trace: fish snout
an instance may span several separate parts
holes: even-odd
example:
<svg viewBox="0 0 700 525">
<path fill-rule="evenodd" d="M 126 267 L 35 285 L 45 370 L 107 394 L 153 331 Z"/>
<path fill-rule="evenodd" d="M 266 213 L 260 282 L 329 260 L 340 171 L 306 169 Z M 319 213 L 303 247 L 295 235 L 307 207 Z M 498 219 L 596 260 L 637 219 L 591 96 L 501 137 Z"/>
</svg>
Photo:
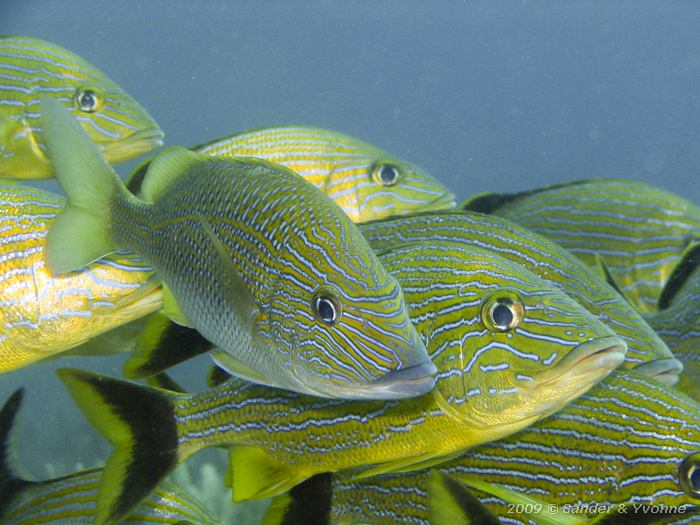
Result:
<svg viewBox="0 0 700 525">
<path fill-rule="evenodd" d="M 666 359 L 658 359 L 640 364 L 633 368 L 634 372 L 639 373 L 652 378 L 659 382 L 668 386 L 673 386 L 677 384 L 680 379 L 680 375 L 684 368 L 682 363 L 678 360 L 674 358 L 668 358 Z"/>
</svg>

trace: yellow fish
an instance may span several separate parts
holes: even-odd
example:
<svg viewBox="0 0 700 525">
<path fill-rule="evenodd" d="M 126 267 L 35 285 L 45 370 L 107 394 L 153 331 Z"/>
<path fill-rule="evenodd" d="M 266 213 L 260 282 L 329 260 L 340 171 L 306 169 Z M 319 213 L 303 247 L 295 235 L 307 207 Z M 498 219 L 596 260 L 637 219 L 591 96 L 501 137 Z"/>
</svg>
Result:
<svg viewBox="0 0 700 525">
<path fill-rule="evenodd" d="M 103 157 L 110 163 L 123 162 L 153 150 L 162 145 L 163 133 L 144 108 L 114 82 L 93 66 L 75 54 L 55 44 L 26 36 L 0 36 L 0 178 L 15 179 L 40 179 L 53 177 L 53 167 L 47 156 L 40 123 L 41 114 L 39 104 L 41 95 L 53 97 L 70 110 L 93 141 L 99 145 Z"/>
</svg>

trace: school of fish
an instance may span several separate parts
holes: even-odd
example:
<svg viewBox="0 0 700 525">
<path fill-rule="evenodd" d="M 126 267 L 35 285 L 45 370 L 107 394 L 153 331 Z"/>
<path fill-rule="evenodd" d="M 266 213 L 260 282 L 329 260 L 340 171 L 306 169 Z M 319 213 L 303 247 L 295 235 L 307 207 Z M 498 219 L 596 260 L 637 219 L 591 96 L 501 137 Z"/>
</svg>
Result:
<svg viewBox="0 0 700 525">
<path fill-rule="evenodd" d="M 61 356 L 125 353 L 124 379 L 75 368 L 59 368 L 58 376 L 88 420 L 114 447 L 104 466 L 30 482 L 13 463 L 13 433 L 24 391 L 7 392 L 0 413 L 0 524 L 136 524 L 211 525 L 224 523 L 214 512 L 165 478 L 194 453 L 211 446 L 228 450 L 227 485 L 235 502 L 273 498 L 260 522 L 267 525 L 346 524 L 467 524 L 700 523 L 700 206 L 647 183 L 609 179 L 576 181 L 512 194 L 487 193 L 471 196 L 458 208 L 455 195 L 430 173 L 380 148 L 335 131 L 300 125 L 268 126 L 188 146 L 171 145 L 140 163 L 123 182 L 112 166 L 161 148 L 165 135 L 145 109 L 98 69 L 61 46 L 29 36 L 0 36 L 0 374 Z M 169 369 L 199 354 L 210 354 L 211 368 L 204 392 L 188 392 L 166 375 Z M 27 180 L 56 177 L 65 197 L 27 185 Z"/>
</svg>

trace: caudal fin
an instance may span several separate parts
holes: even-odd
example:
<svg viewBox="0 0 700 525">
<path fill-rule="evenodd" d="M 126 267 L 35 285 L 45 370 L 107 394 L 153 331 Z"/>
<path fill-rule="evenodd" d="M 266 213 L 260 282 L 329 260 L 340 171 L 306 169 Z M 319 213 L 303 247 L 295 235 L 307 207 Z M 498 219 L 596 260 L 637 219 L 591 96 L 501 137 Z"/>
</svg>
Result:
<svg viewBox="0 0 700 525">
<path fill-rule="evenodd" d="M 0 520 L 7 511 L 14 500 L 20 496 L 21 492 L 28 486 L 34 483 L 23 480 L 17 475 L 15 470 L 12 465 L 13 461 L 12 432 L 15 425 L 16 416 L 20 408 L 24 393 L 23 389 L 17 389 L 10 397 L 0 411 Z"/>
<path fill-rule="evenodd" d="M 273 498 L 262 520 L 261 525 L 330 525 L 331 521 L 330 516 L 332 500 L 332 482 L 333 476 L 330 472 L 313 476 L 286 493 Z"/>
<path fill-rule="evenodd" d="M 97 148 L 66 108 L 50 97 L 43 97 L 41 101 L 42 131 L 54 169 L 54 173 L 68 197 L 67 207 L 57 217 L 48 234 L 45 258 L 51 271 L 58 274 L 76 270 L 117 249 L 110 232 L 110 209 L 117 196 L 129 195 L 119 177 L 100 154 Z"/>
<path fill-rule="evenodd" d="M 114 446 L 114 451 L 107 462 L 100 483 L 96 512 L 96 525 L 112 525 L 118 523 L 146 498 L 179 463 L 178 438 L 172 399 L 174 394 L 97 374 L 74 369 L 59 369 L 57 373 L 89 420 Z"/>
</svg>

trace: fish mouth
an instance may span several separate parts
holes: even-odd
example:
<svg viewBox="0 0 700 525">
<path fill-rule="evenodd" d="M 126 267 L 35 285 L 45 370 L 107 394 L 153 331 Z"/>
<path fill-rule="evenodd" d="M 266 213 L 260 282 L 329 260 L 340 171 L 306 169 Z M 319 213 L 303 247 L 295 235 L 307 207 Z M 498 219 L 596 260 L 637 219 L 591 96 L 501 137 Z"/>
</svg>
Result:
<svg viewBox="0 0 700 525">
<path fill-rule="evenodd" d="M 684 368 L 682 363 L 678 360 L 674 358 L 668 358 L 666 359 L 658 359 L 637 365 L 632 371 L 639 373 L 652 378 L 661 383 L 668 386 L 674 386 L 680 381 L 680 375 Z"/>
<path fill-rule="evenodd" d="M 596 377 L 602 378 L 615 368 L 624 362 L 627 346 L 623 340 L 616 336 L 610 336 L 590 340 L 580 344 L 571 351 L 553 368 L 539 374 L 535 383 L 539 387 L 546 384 L 562 381 L 574 380 L 582 376 L 592 376 L 591 381 L 595 381 Z"/>
<path fill-rule="evenodd" d="M 420 207 L 420 211 L 434 211 L 446 209 L 451 209 L 456 207 L 456 203 L 455 196 L 451 191 L 447 191 L 426 205 Z"/>
<path fill-rule="evenodd" d="M 163 145 L 164 133 L 158 127 L 154 127 L 140 130 L 122 139 L 112 142 L 100 144 L 100 151 L 105 160 L 111 163 L 117 163 L 126 161 L 159 148 Z"/>
<path fill-rule="evenodd" d="M 352 400 L 381 400 L 404 399 L 421 396 L 432 391 L 435 385 L 434 375 L 438 372 L 436 367 L 431 361 L 416 365 L 409 366 L 405 368 L 393 370 L 373 381 L 359 385 L 343 386 L 332 385 L 327 389 L 323 389 L 318 385 L 309 385 L 321 396 L 347 399 Z"/>
</svg>

